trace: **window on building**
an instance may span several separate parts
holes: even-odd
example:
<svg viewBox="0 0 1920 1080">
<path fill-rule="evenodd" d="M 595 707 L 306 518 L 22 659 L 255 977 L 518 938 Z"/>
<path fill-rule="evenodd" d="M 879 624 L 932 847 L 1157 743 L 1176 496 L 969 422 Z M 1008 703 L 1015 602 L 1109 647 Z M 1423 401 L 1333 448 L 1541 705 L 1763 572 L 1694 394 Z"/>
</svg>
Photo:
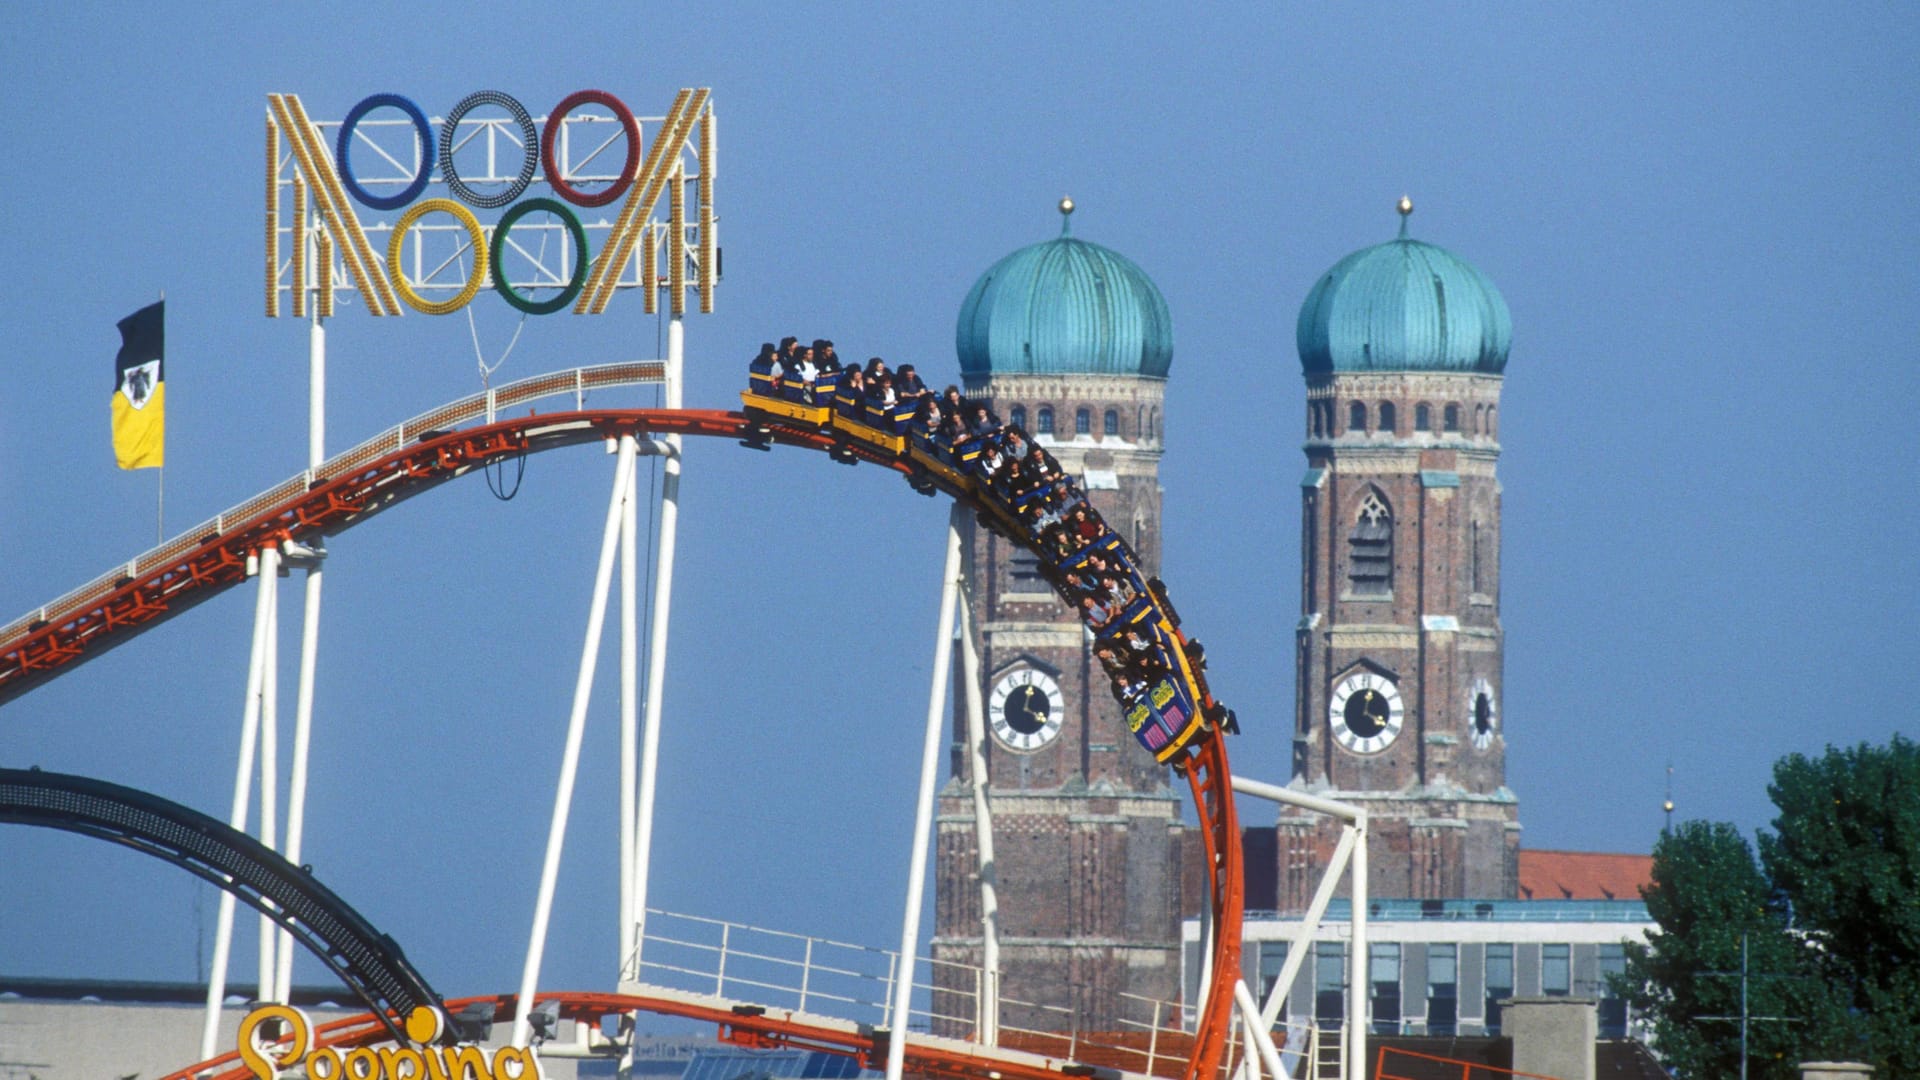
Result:
<svg viewBox="0 0 1920 1080">
<path fill-rule="evenodd" d="M 1457 1035 L 1457 945 L 1450 944 L 1430 944 L 1427 948 L 1427 1033 L 1431 1035 Z"/>
<path fill-rule="evenodd" d="M 1479 521 L 1473 521 L 1470 525 L 1470 564 L 1469 581 L 1471 594 L 1485 594 L 1482 566 L 1482 529 Z"/>
<path fill-rule="evenodd" d="M 1309 415 L 1311 435 L 1317 438 L 1323 436 L 1322 413 L 1319 402 L 1309 402 Z"/>
<path fill-rule="evenodd" d="M 1091 414 L 1089 409 L 1081 408 L 1076 411 L 1075 418 L 1075 434 L 1080 435 L 1090 434 L 1091 429 Z"/>
<path fill-rule="evenodd" d="M 1369 993 L 1372 1031 L 1377 1034 L 1396 1034 L 1400 1032 L 1401 1006 L 1400 975 L 1401 963 L 1400 945 L 1396 943 L 1374 943 L 1369 946 Z"/>
<path fill-rule="evenodd" d="M 1342 943 L 1336 942 L 1316 942 L 1315 961 L 1315 1021 L 1323 1027 L 1340 1027 L 1344 1018 L 1345 1004 L 1345 967 Z"/>
<path fill-rule="evenodd" d="M 1485 951 L 1485 1019 L 1487 1034 L 1498 1035 L 1501 1031 L 1500 1001 L 1514 997 L 1514 970 L 1513 945 L 1509 943 L 1487 945 Z"/>
<path fill-rule="evenodd" d="M 1378 408 L 1379 428 L 1381 432 L 1391 434 L 1397 429 L 1396 409 L 1391 402 L 1382 402 Z"/>
<path fill-rule="evenodd" d="M 1348 432 L 1364 434 L 1367 427 L 1367 410 L 1364 403 L 1356 401 L 1349 404 L 1349 411 Z"/>
<path fill-rule="evenodd" d="M 1392 571 L 1393 524 L 1390 510 L 1377 490 L 1370 490 L 1361 503 L 1349 541 L 1349 586 L 1352 594 L 1362 596 L 1390 596 L 1393 590 Z"/>
<path fill-rule="evenodd" d="M 1009 411 L 1009 420 L 1012 425 L 1025 431 L 1027 414 L 1024 405 L 1012 405 Z"/>
<path fill-rule="evenodd" d="M 1484 434 L 1485 406 L 1481 404 L 1476 404 L 1474 411 L 1474 418 L 1472 432 L 1474 435 Z"/>
<path fill-rule="evenodd" d="M 1416 404 L 1414 426 L 1416 431 L 1425 432 L 1431 429 L 1431 408 L 1426 402 Z"/>
<path fill-rule="evenodd" d="M 1050 406 L 1042 406 L 1038 408 L 1036 434 L 1049 435 L 1054 434 L 1054 412 Z"/>
<path fill-rule="evenodd" d="M 1567 996 L 1571 989 L 1571 967 L 1570 946 L 1565 944 L 1548 944 L 1542 946 L 1541 970 L 1542 994 L 1550 996 Z"/>
<path fill-rule="evenodd" d="M 1257 968 L 1258 1001 L 1263 1007 L 1270 997 L 1286 960 L 1288 949 L 1288 941 L 1263 941 L 1258 943 Z M 1288 1014 L 1284 1003 L 1279 1014 L 1283 1018 Z"/>
<path fill-rule="evenodd" d="M 1615 984 L 1615 978 L 1624 976 L 1626 971 L 1626 951 L 1623 943 L 1604 943 L 1599 946 L 1598 1029 L 1601 1038 L 1626 1038 L 1627 1006 Z"/>
<path fill-rule="evenodd" d="M 1460 405 L 1452 403 L 1445 405 L 1443 416 L 1444 431 L 1451 433 L 1456 433 L 1460 431 Z"/>
<path fill-rule="evenodd" d="M 1108 436 L 1118 436 L 1120 432 L 1120 422 L 1117 410 L 1109 409 L 1104 412 L 1103 425 L 1103 435 Z"/>
</svg>

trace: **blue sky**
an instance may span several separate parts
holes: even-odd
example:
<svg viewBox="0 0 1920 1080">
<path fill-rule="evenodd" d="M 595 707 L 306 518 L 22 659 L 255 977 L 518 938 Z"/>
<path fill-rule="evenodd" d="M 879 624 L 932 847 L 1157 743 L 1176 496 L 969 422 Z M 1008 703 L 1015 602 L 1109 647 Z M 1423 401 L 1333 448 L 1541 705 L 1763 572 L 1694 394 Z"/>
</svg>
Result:
<svg viewBox="0 0 1920 1080">
<path fill-rule="evenodd" d="M 600 86 L 657 115 L 680 86 L 711 85 L 722 125 L 718 201 L 727 256 L 718 314 L 688 318 L 688 405 L 726 408 L 757 343 L 791 332 L 951 377 L 956 309 L 975 277 L 1004 253 L 1057 233 L 1056 200 L 1076 199 L 1075 235 L 1121 250 L 1158 281 L 1175 319 L 1166 458 L 1166 577 L 1246 732 L 1231 748 L 1238 772 L 1281 782 L 1287 771 L 1304 396 L 1292 340 L 1296 309 L 1317 275 L 1347 252 L 1392 237 L 1398 195 L 1414 197 L 1413 235 L 1456 250 L 1500 284 L 1517 327 L 1502 408 L 1507 767 L 1531 848 L 1648 851 L 1670 760 L 1681 814 L 1764 826 L 1775 758 L 1914 731 L 1917 502 L 1910 445 L 1916 389 L 1916 14 L 1908 7 L 1445 6 L 1392 10 L 1083 5 L 739 5 L 608 4 L 566 15 L 454 3 L 265 11 L 257 5 L 17 5 L 0 52 L 4 291 L 0 291 L 0 616 L 25 611 L 152 544 L 155 474 L 114 470 L 105 426 L 115 321 L 166 290 L 169 318 L 167 522 L 181 529 L 299 470 L 305 456 L 305 327 L 260 310 L 261 128 L 267 92 L 298 92 L 316 117 L 337 119 L 367 93 L 400 91 L 437 116 L 476 88 L 507 90 L 539 113 L 575 89 Z M 711 443 L 688 451 L 654 898 L 663 907 L 881 945 L 897 941 L 945 511 L 877 471 Z M 500 504 L 474 479 L 442 488 L 335 540 L 329 568 L 308 859 L 450 994 L 509 989 L 517 982 L 612 463 L 584 449 L 531 460 L 520 497 Z M 102 776 L 226 816 L 245 676 L 252 592 L 235 590 L 0 711 L 0 762 Z M 177 872 L 93 841 L 0 829 L 0 972 L 192 979 L 201 887 Z M 349 307 L 330 323 L 331 448 L 480 387 L 465 317 L 374 320 Z M 610 666 L 604 664 L 544 986 L 604 987 L 613 976 L 615 730 Z M 659 354 L 660 325 L 628 294 L 603 318 L 534 318 L 498 378 Z M 472 309 L 489 360 L 504 348 L 516 316 L 489 296 Z M 289 726 L 298 581 L 283 596 Z M 244 921 L 234 971 L 251 972 L 252 932 Z"/>
</svg>

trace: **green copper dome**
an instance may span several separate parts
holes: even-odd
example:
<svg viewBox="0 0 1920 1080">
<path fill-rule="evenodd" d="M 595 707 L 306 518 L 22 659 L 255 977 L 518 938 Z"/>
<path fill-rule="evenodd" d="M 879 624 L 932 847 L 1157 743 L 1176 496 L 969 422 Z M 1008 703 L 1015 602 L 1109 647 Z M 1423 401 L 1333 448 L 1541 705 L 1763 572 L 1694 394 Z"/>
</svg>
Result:
<svg viewBox="0 0 1920 1080">
<path fill-rule="evenodd" d="M 959 312 L 955 345 L 963 374 L 1091 374 L 1166 377 L 1172 356 L 1171 320 L 1165 299 L 1149 277 L 1132 261 L 1108 248 L 1069 237 L 1064 222 L 1060 238 L 1023 248 L 1001 259 L 974 283 Z"/>
<path fill-rule="evenodd" d="M 1304 301 L 1297 322 L 1297 346 L 1304 373 L 1420 371 L 1501 374 L 1508 358 L 1512 332 L 1510 311 L 1495 285 L 1469 263 L 1442 248 L 1406 237 L 1404 221 L 1399 239 L 1350 254 L 1324 274 Z"/>
</svg>

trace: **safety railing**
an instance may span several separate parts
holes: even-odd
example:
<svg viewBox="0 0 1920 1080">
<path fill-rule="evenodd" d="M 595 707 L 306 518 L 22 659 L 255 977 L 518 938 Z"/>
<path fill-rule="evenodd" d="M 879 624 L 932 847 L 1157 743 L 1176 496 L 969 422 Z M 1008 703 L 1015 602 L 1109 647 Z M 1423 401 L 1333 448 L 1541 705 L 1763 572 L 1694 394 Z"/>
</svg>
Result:
<svg viewBox="0 0 1920 1080">
<path fill-rule="evenodd" d="M 1378 1050 L 1373 1080 L 1509 1080 L 1556 1080 L 1547 1076 L 1443 1057 L 1383 1045 Z"/>
<path fill-rule="evenodd" d="M 385 431 L 327 460 L 318 469 L 309 469 L 183 532 L 104 574 L 0 627 L 0 641 L 13 641 L 25 633 L 84 609 L 147 570 L 180 562 L 209 538 L 223 534 L 229 526 L 241 524 L 311 488 L 317 479 L 334 477 L 361 467 L 401 448 L 427 432 L 450 430 L 477 420 L 493 421 L 502 410 L 549 397 L 571 394 L 577 408 L 584 408 L 588 393 L 594 390 L 662 382 L 665 365 L 657 360 L 589 366 L 528 378 L 450 402 Z"/>
<path fill-rule="evenodd" d="M 995 1047 L 1148 1075 L 1179 1076 L 1191 1053 L 1193 1034 L 1181 1028 L 1185 1013 L 1179 1004 L 1120 993 L 1116 1031 L 1080 1030 L 1072 1009 L 992 995 L 989 974 L 979 967 L 928 957 L 916 958 L 913 1002 L 904 1025 L 892 1023 L 893 990 L 900 966 L 897 951 L 649 908 L 639 947 L 623 968 L 623 979 L 639 984 L 831 1018 L 868 1026 L 978 1042 L 983 1031 L 995 1032 Z"/>
</svg>

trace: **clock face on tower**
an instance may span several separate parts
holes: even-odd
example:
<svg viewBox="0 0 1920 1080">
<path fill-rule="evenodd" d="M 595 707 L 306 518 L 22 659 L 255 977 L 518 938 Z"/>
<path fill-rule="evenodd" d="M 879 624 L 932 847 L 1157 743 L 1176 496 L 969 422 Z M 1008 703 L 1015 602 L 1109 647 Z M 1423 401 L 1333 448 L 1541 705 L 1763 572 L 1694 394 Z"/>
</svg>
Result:
<svg viewBox="0 0 1920 1080">
<path fill-rule="evenodd" d="M 1469 735 L 1473 744 L 1477 749 L 1484 750 L 1491 746 L 1498 725 L 1497 708 L 1491 684 L 1484 678 L 1477 678 L 1471 688 L 1468 705 L 1468 723 Z"/>
<path fill-rule="evenodd" d="M 993 734 L 1008 749 L 1024 753 L 1039 750 L 1057 738 L 1063 722 L 1062 697 L 1058 684 L 1044 672 L 1031 668 L 1021 667 L 1008 672 L 995 685 L 990 696 L 988 715 Z"/>
<path fill-rule="evenodd" d="M 1384 676 L 1360 670 L 1347 676 L 1334 686 L 1329 709 L 1329 717 L 1333 734 L 1343 747 L 1356 753 L 1371 754 L 1384 750 L 1395 741 L 1403 726 L 1404 706 L 1396 685 Z"/>
</svg>

